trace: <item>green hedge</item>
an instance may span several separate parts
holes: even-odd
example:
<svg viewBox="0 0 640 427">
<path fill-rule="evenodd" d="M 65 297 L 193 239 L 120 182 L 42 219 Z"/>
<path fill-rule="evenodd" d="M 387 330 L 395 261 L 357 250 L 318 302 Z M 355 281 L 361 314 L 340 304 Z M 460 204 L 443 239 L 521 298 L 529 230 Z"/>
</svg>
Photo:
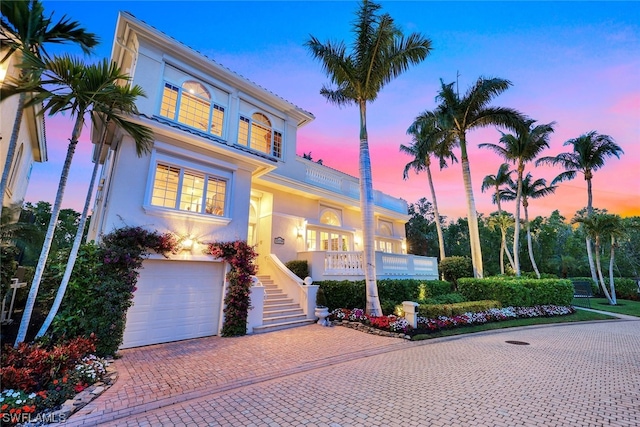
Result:
<svg viewBox="0 0 640 427">
<path fill-rule="evenodd" d="M 451 293 L 451 283 L 437 280 L 428 281 L 413 279 L 381 279 L 377 281 L 380 302 L 384 313 L 392 314 L 396 306 L 404 301 L 418 301 L 421 294 L 427 297 L 435 297 Z M 314 282 L 324 291 L 329 309 L 342 308 L 366 308 L 365 280 L 346 281 L 324 281 Z"/>
<path fill-rule="evenodd" d="M 631 300 L 640 301 L 640 293 L 638 293 L 638 287 L 636 279 L 630 278 L 614 278 L 615 289 L 617 298 Z M 576 281 L 584 281 L 592 283 L 592 291 L 594 295 L 604 297 L 604 295 L 598 284 L 592 281 L 591 277 L 573 277 L 569 280 Z M 610 290 L 608 277 L 604 277 L 605 283 Z"/>
<path fill-rule="evenodd" d="M 291 260 L 293 261 L 286 262 L 285 265 L 288 269 L 301 279 L 305 279 L 309 274 L 309 268 L 307 260 Z"/>
<path fill-rule="evenodd" d="M 548 304 L 565 306 L 570 305 L 573 298 L 573 286 L 570 280 L 562 279 L 539 279 L 494 277 L 482 279 L 462 278 L 458 282 L 460 292 L 468 301 L 487 300 L 496 300 L 501 302 L 503 306 L 525 307 Z"/>
<path fill-rule="evenodd" d="M 473 301 L 450 304 L 441 304 L 435 305 L 421 304 L 418 309 L 419 316 L 429 318 L 436 318 L 440 316 L 450 317 L 463 314 L 469 312 L 478 312 L 487 310 L 493 308 L 501 308 L 501 303 L 496 300 L 483 300 L 479 301 Z"/>
</svg>

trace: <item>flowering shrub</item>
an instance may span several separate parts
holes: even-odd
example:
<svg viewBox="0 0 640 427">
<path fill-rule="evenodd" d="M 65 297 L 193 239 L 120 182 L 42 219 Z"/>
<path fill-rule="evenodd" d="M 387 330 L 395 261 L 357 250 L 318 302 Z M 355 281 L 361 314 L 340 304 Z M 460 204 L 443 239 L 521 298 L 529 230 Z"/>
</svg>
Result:
<svg viewBox="0 0 640 427">
<path fill-rule="evenodd" d="M 87 338 L 78 337 L 65 344 L 59 344 L 50 349 L 43 348 L 40 344 L 33 344 L 21 343 L 16 349 L 7 344 L 4 348 L 0 360 L 0 372 L 3 388 L 18 389 L 27 392 L 41 390 L 47 387 L 57 378 L 63 376 L 79 362 L 82 358 L 95 350 L 95 337 Z"/>
<path fill-rule="evenodd" d="M 224 312 L 224 322 L 221 334 L 223 336 L 241 336 L 246 334 L 248 312 L 250 303 L 250 298 L 251 276 L 257 272 L 253 262 L 257 254 L 252 247 L 243 241 L 234 241 L 232 242 L 216 242 L 208 245 L 208 253 L 218 258 L 224 259 L 232 267 L 227 275 L 229 286 L 227 292 L 224 298 L 225 305 Z"/>
<path fill-rule="evenodd" d="M 35 393 L 28 393 L 21 390 L 7 389 L 0 392 L 0 419 L 3 423 L 8 422 L 12 419 L 20 420 L 23 414 L 30 414 L 36 412 L 36 397 L 39 396 Z"/>
<path fill-rule="evenodd" d="M 382 330 L 394 332 L 407 332 L 411 329 L 407 321 L 402 317 L 393 315 L 381 316 L 371 316 L 366 314 L 363 309 L 355 308 L 351 310 L 340 308 L 332 311 L 329 317 L 330 320 L 348 320 L 354 322 L 359 322 Z"/>
<path fill-rule="evenodd" d="M 435 318 L 418 317 L 417 330 L 412 330 L 408 322 L 405 318 L 393 315 L 383 316 L 370 316 L 365 314 L 364 310 L 356 308 L 350 309 L 339 308 L 332 311 L 329 316 L 329 320 L 345 320 L 362 323 L 383 330 L 393 332 L 414 333 L 420 330 L 433 332 L 445 329 L 449 329 L 460 326 L 483 324 L 489 322 L 520 318 L 547 317 L 571 314 L 576 310 L 570 306 L 563 306 L 545 305 L 543 306 L 494 308 L 474 313 L 470 312 L 453 316 L 439 316 Z"/>
<path fill-rule="evenodd" d="M 76 365 L 75 372 L 80 381 L 86 383 L 91 384 L 103 377 L 106 373 L 106 368 L 108 365 L 107 361 L 94 355 L 90 355 L 83 358 L 80 363 Z"/>
<path fill-rule="evenodd" d="M 98 338 L 96 353 L 100 355 L 111 355 L 115 353 L 122 341 L 126 319 L 126 312 L 131 305 L 142 263 L 151 251 L 163 254 L 176 253 L 178 249 L 178 239 L 174 234 L 149 231 L 139 227 L 125 227 L 103 236 L 101 245 L 89 244 L 81 246 L 71 280 L 60 311 L 54 320 L 51 336 L 54 341 L 65 337 L 88 336 L 93 332 Z M 61 259 L 50 268 L 62 275 L 66 266 L 66 259 Z"/>
<path fill-rule="evenodd" d="M 418 329 L 423 329 L 429 331 L 436 331 L 452 328 L 458 326 L 482 324 L 493 321 L 500 321 L 519 318 L 548 317 L 560 315 L 573 314 L 576 310 L 569 306 L 562 306 L 544 305 L 546 306 L 524 307 L 509 307 L 497 309 L 490 309 L 485 311 L 474 313 L 467 313 L 450 317 L 442 316 L 435 318 L 418 317 Z"/>
</svg>

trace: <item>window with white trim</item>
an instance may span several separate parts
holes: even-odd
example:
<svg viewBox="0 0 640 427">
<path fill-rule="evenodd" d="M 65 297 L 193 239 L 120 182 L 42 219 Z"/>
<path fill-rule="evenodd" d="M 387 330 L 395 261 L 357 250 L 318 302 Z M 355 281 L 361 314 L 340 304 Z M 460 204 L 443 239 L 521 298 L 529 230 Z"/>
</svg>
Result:
<svg viewBox="0 0 640 427">
<path fill-rule="evenodd" d="M 353 239 L 351 234 L 334 231 L 311 228 L 307 228 L 306 245 L 306 249 L 309 251 L 350 251 L 352 247 L 352 243 Z"/>
<path fill-rule="evenodd" d="M 250 118 L 241 115 L 239 120 L 238 139 L 238 144 L 269 155 L 279 158 L 282 156 L 282 133 L 274 129 L 268 117 L 264 113 L 257 112 L 252 114 Z"/>
<path fill-rule="evenodd" d="M 222 137 L 224 120 L 225 108 L 222 106 L 213 102 L 209 90 L 202 84 L 192 80 L 184 82 L 181 87 L 165 81 L 159 115 L 169 119 L 192 127 L 211 134 Z"/>
<path fill-rule="evenodd" d="M 196 171 L 162 162 L 157 162 L 155 169 L 150 205 L 185 211 L 224 217 L 226 212 L 227 188 L 227 180 L 212 174 Z"/>
</svg>

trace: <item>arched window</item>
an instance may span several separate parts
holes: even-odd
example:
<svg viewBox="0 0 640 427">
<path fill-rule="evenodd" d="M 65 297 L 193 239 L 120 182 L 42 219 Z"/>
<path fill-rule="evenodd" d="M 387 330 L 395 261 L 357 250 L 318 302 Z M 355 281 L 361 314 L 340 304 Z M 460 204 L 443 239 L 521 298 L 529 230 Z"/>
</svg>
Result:
<svg viewBox="0 0 640 427">
<path fill-rule="evenodd" d="M 257 112 L 252 114 L 250 119 L 244 116 L 240 116 L 238 138 L 238 144 L 248 147 L 257 151 L 277 157 L 281 157 L 282 153 L 282 133 L 273 129 L 271 122 L 265 114 Z"/>
<path fill-rule="evenodd" d="M 328 225 L 337 226 L 341 226 L 341 220 L 339 215 L 335 211 L 330 209 L 325 209 L 321 215 L 320 219 L 320 223 Z"/>
<path fill-rule="evenodd" d="M 170 83 L 165 83 L 162 101 L 160 111 L 160 115 L 211 134 L 222 136 L 224 116 L 224 108 L 212 102 L 211 95 L 205 86 L 197 81 L 190 80 L 183 83 L 180 88 Z"/>
</svg>

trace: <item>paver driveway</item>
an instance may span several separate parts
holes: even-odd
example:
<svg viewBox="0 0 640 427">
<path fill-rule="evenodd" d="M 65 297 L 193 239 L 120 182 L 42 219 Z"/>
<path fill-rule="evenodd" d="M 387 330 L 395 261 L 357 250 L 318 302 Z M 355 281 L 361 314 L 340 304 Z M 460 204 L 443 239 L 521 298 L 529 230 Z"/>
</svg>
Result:
<svg viewBox="0 0 640 427">
<path fill-rule="evenodd" d="M 114 386 L 67 421 L 66 425 L 231 426 L 580 426 L 640 426 L 640 321 L 612 321 L 523 328 L 415 342 L 376 336 L 341 327 L 325 328 L 315 325 L 267 334 L 230 339 L 215 337 L 126 350 L 116 362 L 120 377 Z M 509 340 L 524 341 L 530 345 L 507 344 Z"/>
</svg>

